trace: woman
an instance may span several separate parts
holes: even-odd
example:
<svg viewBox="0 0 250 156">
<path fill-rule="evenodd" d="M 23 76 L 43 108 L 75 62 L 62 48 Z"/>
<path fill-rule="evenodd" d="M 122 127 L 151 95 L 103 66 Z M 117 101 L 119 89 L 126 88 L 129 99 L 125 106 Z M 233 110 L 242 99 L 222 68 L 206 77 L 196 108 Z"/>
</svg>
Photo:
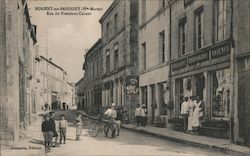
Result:
<svg viewBox="0 0 250 156">
<path fill-rule="evenodd" d="M 83 124 L 81 117 L 81 114 L 79 113 L 77 118 L 76 119 L 76 141 L 79 141 L 80 140 L 80 136 L 82 132 L 82 128 Z"/>
<path fill-rule="evenodd" d="M 192 125 L 193 119 L 193 114 L 196 101 L 194 96 L 192 96 L 191 95 L 190 100 L 188 104 L 188 131 L 192 131 L 193 129 Z"/>
<path fill-rule="evenodd" d="M 201 100 L 199 96 L 197 96 L 195 104 L 194 108 L 195 107 L 193 114 L 193 116 L 192 125 L 193 129 L 197 131 L 198 129 L 199 126 L 200 128 L 200 122 L 201 118 L 203 115 L 203 110 L 204 106 L 203 106 L 204 104 L 202 100 Z"/>
</svg>

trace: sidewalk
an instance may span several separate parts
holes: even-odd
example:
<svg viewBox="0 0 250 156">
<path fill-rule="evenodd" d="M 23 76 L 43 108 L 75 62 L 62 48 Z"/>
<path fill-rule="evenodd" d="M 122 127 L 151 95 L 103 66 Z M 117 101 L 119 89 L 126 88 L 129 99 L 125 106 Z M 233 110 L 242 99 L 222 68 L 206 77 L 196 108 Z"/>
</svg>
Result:
<svg viewBox="0 0 250 156">
<path fill-rule="evenodd" d="M 174 141 L 192 146 L 203 148 L 210 149 L 218 151 L 225 153 L 242 156 L 250 156 L 250 148 L 230 143 L 230 141 L 225 139 L 214 138 L 210 137 L 195 135 L 187 134 L 182 132 L 171 130 L 172 129 L 154 127 L 150 126 L 144 127 L 137 127 L 134 125 L 127 124 L 129 125 L 124 124 L 122 127 L 129 130 L 146 134 L 149 134 L 157 137 L 164 138 L 169 140 Z"/>
<path fill-rule="evenodd" d="M 23 138 L 21 138 L 19 142 L 11 147 L 3 147 L 2 151 L 1 152 L 2 156 L 41 156 L 45 156 L 45 151 L 43 143 L 43 136 L 41 132 L 41 125 L 42 119 L 41 117 L 37 117 L 36 121 L 32 121 L 34 122 L 24 131 L 22 133 Z"/>
</svg>

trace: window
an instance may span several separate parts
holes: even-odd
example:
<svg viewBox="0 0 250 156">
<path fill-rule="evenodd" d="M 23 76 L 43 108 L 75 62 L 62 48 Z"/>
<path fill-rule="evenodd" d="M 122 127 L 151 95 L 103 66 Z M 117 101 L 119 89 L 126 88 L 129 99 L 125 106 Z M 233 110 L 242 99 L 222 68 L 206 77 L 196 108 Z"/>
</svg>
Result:
<svg viewBox="0 0 250 156">
<path fill-rule="evenodd" d="M 146 43 L 143 43 L 141 47 L 142 53 L 142 69 L 145 70 L 146 68 Z"/>
<path fill-rule="evenodd" d="M 109 73 L 110 71 L 110 57 L 109 50 L 107 50 L 106 53 L 106 73 Z"/>
<path fill-rule="evenodd" d="M 203 42 L 204 32 L 203 34 L 204 26 L 204 17 L 203 8 L 201 8 L 196 11 L 195 12 L 195 44 L 196 42 L 195 47 L 196 51 L 197 50 L 203 47 Z"/>
<path fill-rule="evenodd" d="M 106 25 L 106 36 L 108 40 L 109 38 L 109 26 L 110 24 L 109 21 Z"/>
<path fill-rule="evenodd" d="M 163 31 L 159 33 L 159 44 L 160 58 L 160 63 L 166 62 L 165 61 L 165 31 Z"/>
<path fill-rule="evenodd" d="M 118 62 L 119 64 L 119 57 L 118 48 L 118 44 L 115 44 L 114 47 L 114 69 L 117 69 L 119 65 Z"/>
<path fill-rule="evenodd" d="M 185 55 L 186 51 L 186 18 L 182 18 L 184 19 L 180 20 L 179 25 L 179 52 L 180 50 L 179 54 L 184 55 Z"/>
<path fill-rule="evenodd" d="M 217 36 L 216 37 L 216 41 L 221 41 L 225 39 L 226 33 L 226 0 L 218 0 L 217 3 L 217 11 L 216 9 L 217 15 L 217 19 L 216 24 L 217 22 L 216 29 L 217 33 L 216 31 Z"/>
<path fill-rule="evenodd" d="M 229 117 L 230 111 L 230 69 L 224 69 L 220 70 L 214 71 L 212 73 L 213 84 L 212 91 L 212 116 L 215 117 Z"/>
<path fill-rule="evenodd" d="M 142 0 L 141 3 L 142 1 L 141 8 L 141 15 L 142 23 L 143 25 L 146 21 L 146 0 Z"/>
<path fill-rule="evenodd" d="M 159 3 L 160 1 L 159 5 L 160 3 L 160 9 L 165 8 L 165 4 L 166 6 L 165 1 L 166 0 L 160 0 Z"/>
<path fill-rule="evenodd" d="M 115 14 L 114 19 L 114 31 L 116 34 L 118 27 L 118 14 Z"/>
</svg>

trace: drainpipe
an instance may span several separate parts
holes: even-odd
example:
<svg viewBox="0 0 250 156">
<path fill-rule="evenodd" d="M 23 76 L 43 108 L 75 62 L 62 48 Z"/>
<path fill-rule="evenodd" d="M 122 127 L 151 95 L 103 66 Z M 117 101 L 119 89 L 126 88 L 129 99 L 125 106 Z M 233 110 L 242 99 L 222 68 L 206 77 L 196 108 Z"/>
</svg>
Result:
<svg viewBox="0 0 250 156">
<path fill-rule="evenodd" d="M 172 88 L 171 73 L 171 57 L 172 59 L 171 54 L 171 42 L 172 44 L 171 40 L 172 42 L 171 37 L 171 32 L 172 28 L 171 30 L 172 21 L 171 23 L 172 19 L 172 13 L 171 15 L 172 9 L 172 1 L 169 1 L 169 13 L 170 11 L 169 16 L 169 76 L 168 74 L 169 80 L 169 103 L 172 102 L 173 98 L 172 97 Z M 170 117 L 171 119 L 171 115 L 172 111 L 170 108 Z"/>
<path fill-rule="evenodd" d="M 237 87 L 235 88 L 235 76 L 236 72 L 235 65 L 235 46 L 233 34 L 233 20 L 234 6 L 233 0 L 230 0 L 231 19 L 230 20 L 230 35 L 231 49 L 230 47 L 231 53 L 230 59 L 231 67 L 231 86 L 230 90 L 231 90 L 230 109 L 230 141 L 233 142 L 234 142 L 234 109 L 234 104 L 236 103 L 237 105 L 237 98 L 235 98 L 235 90 Z"/>
</svg>

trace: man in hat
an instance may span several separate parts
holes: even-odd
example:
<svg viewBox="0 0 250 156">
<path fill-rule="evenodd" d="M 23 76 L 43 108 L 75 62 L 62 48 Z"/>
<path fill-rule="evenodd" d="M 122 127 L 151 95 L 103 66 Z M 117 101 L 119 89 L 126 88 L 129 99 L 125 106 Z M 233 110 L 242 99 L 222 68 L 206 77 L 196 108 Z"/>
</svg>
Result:
<svg viewBox="0 0 250 156">
<path fill-rule="evenodd" d="M 44 139 L 45 150 L 50 150 L 51 143 L 52 133 L 51 128 L 51 124 L 49 120 L 50 120 L 50 116 L 49 114 L 45 114 L 44 118 L 44 122 L 43 120 L 41 128 L 43 133 Z"/>
<path fill-rule="evenodd" d="M 146 127 L 148 118 L 147 117 L 147 109 L 145 104 L 142 104 L 141 107 L 140 111 L 141 121 L 141 125 L 144 127 Z"/>
<path fill-rule="evenodd" d="M 188 109 L 189 111 L 188 97 L 186 94 L 183 98 L 183 101 L 181 105 L 181 115 L 183 116 L 184 120 L 184 132 L 187 132 L 188 124 Z"/>
<path fill-rule="evenodd" d="M 115 122 L 115 117 L 116 119 L 117 115 L 115 108 L 115 103 L 112 103 L 111 108 L 110 106 L 104 114 L 107 115 L 107 118 L 108 116 L 110 123 L 111 121 L 112 127 L 109 127 L 107 130 L 107 132 L 106 137 L 110 128 L 111 128 L 112 132 L 112 137 L 116 136 L 115 135 L 116 128 L 117 126 Z"/>
<path fill-rule="evenodd" d="M 55 140 L 54 145 L 52 142 L 54 148 L 57 144 L 58 134 L 56 130 L 56 126 L 55 122 L 53 118 L 55 112 L 53 111 L 52 111 L 48 114 L 50 114 L 50 120 L 49 118 L 51 129 L 51 130 L 53 134 L 52 141 L 55 136 Z"/>
</svg>

